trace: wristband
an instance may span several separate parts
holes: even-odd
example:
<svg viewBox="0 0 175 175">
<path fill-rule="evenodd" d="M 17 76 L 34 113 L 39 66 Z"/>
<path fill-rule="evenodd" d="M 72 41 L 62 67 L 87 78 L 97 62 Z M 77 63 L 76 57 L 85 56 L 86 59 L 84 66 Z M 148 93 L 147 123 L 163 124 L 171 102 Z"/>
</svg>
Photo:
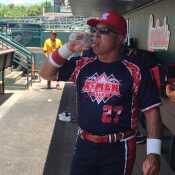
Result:
<svg viewBox="0 0 175 175">
<path fill-rule="evenodd" d="M 161 155 L 161 140 L 159 139 L 147 138 L 147 155 L 150 154 L 156 154 Z"/>
<path fill-rule="evenodd" d="M 64 44 L 60 49 L 59 47 L 58 53 L 59 51 L 59 55 L 63 58 L 66 59 L 70 58 L 68 57 L 70 56 L 74 53 L 67 47 L 67 44 Z"/>
<path fill-rule="evenodd" d="M 50 63 L 54 66 L 58 68 L 62 67 L 63 66 L 55 62 L 53 58 L 52 59 L 52 55 L 49 55 L 48 62 L 49 60 L 49 64 Z"/>
</svg>

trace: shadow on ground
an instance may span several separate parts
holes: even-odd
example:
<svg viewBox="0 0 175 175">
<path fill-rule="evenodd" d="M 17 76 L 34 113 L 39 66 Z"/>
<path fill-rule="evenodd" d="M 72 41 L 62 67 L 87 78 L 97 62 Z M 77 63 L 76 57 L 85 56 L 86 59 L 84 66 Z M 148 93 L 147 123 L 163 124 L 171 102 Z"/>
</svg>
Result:
<svg viewBox="0 0 175 175">
<path fill-rule="evenodd" d="M 0 94 L 0 105 L 1 105 L 12 96 L 10 95 L 13 95 L 13 93 L 6 93 L 4 94 Z"/>
</svg>

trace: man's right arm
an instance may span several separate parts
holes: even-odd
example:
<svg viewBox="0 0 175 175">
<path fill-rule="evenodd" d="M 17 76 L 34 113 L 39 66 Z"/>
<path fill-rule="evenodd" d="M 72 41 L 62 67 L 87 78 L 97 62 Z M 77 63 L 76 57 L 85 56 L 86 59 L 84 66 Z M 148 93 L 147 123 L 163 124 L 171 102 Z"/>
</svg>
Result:
<svg viewBox="0 0 175 175">
<path fill-rule="evenodd" d="M 59 68 L 63 66 L 69 56 L 73 53 L 70 49 L 72 48 L 67 46 L 69 45 L 67 44 L 64 45 L 59 49 L 55 51 L 51 54 L 48 57 L 48 58 L 42 67 L 40 71 L 40 75 L 45 79 L 50 80 L 57 80 Z"/>
<path fill-rule="evenodd" d="M 76 38 L 78 38 L 82 35 L 84 35 L 81 33 L 77 33 L 75 37 L 74 36 L 74 40 L 70 40 L 69 42 L 65 44 L 60 48 L 54 52 L 53 51 L 52 55 L 49 55 L 49 57 L 44 64 L 41 69 L 40 72 L 41 77 L 48 80 L 57 80 L 59 69 L 59 68 L 63 66 L 63 65 L 66 61 L 70 55 L 76 52 L 80 52 L 88 48 L 86 48 L 82 46 L 82 42 L 81 41 Z"/>
<path fill-rule="evenodd" d="M 48 58 L 48 54 L 47 51 L 44 51 L 44 54 L 46 58 Z"/>
<path fill-rule="evenodd" d="M 58 72 L 58 68 L 52 65 L 48 60 L 48 58 L 42 67 L 40 71 L 40 73 L 41 77 L 42 77 L 47 80 L 51 80 L 56 81 L 57 80 Z"/>
<path fill-rule="evenodd" d="M 44 43 L 43 50 L 44 54 L 47 59 L 46 60 L 40 71 L 41 78 L 42 76 L 44 79 L 51 80 L 56 80 L 56 76 L 58 71 L 57 67 L 56 67 L 49 63 L 48 58 L 49 54 L 48 56 L 47 40 L 46 39 Z"/>
</svg>

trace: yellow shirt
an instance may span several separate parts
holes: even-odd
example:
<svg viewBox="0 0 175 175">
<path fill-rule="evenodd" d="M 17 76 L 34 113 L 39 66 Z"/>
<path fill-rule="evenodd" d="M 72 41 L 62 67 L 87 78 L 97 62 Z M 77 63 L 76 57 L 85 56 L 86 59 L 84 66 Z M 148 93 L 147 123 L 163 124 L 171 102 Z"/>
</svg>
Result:
<svg viewBox="0 0 175 175">
<path fill-rule="evenodd" d="M 48 55 L 54 52 L 54 51 L 62 46 L 62 43 L 60 39 L 55 39 L 55 41 L 53 41 L 49 38 L 45 40 L 47 41 L 44 42 L 44 47 L 43 48 L 44 52 Z"/>
</svg>

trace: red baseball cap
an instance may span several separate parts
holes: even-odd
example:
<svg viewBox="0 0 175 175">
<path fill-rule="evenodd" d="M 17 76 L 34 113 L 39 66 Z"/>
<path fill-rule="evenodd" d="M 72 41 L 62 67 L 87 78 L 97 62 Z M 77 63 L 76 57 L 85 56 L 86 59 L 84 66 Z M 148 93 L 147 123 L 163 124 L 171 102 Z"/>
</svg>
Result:
<svg viewBox="0 0 175 175">
<path fill-rule="evenodd" d="M 87 24 L 91 26 L 95 26 L 100 23 L 100 24 L 104 24 L 115 28 L 118 32 L 124 36 L 126 36 L 127 32 L 127 25 L 126 20 L 115 11 L 109 11 L 105 13 L 99 18 L 92 18 L 87 21 Z"/>
</svg>

